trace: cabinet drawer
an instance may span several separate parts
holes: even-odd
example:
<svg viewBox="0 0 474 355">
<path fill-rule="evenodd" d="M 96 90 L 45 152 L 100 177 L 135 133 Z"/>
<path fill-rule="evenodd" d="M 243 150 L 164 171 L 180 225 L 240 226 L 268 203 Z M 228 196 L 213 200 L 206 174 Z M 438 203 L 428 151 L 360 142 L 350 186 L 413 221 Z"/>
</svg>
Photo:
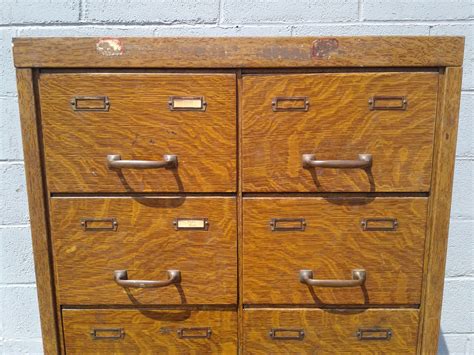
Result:
<svg viewBox="0 0 474 355">
<path fill-rule="evenodd" d="M 427 198 L 349 197 L 338 197 L 322 198 L 302 197 L 298 198 L 245 198 L 243 208 L 243 292 L 245 304 L 369 304 L 420 304 L 427 203 Z M 338 280 L 335 284 L 327 280 Z"/>
<path fill-rule="evenodd" d="M 415 354 L 418 328 L 418 310 L 411 309 L 401 310 L 374 309 L 362 310 L 332 310 L 310 309 L 245 309 L 244 314 L 244 353 L 249 354 L 315 354 L 325 353 L 329 354 L 350 352 L 351 353 L 370 353 Z"/>
<path fill-rule="evenodd" d="M 237 297 L 236 222 L 236 204 L 234 197 L 191 197 L 125 198 L 52 198 L 51 203 L 51 222 L 58 300 L 62 305 L 101 304 L 235 304 Z M 151 285 L 146 281 L 163 281 Z"/>
<path fill-rule="evenodd" d="M 235 192 L 236 180 L 236 108 L 235 76 L 230 74 L 185 74 L 121 73 L 65 74 L 49 73 L 40 76 L 39 85 L 48 189 L 53 192 L 103 192 L 148 191 L 171 192 L 179 191 L 202 192 Z M 145 164 L 127 163 L 131 160 L 148 161 L 148 169 Z M 109 163 L 107 159 L 119 159 L 124 160 Z"/>
<path fill-rule="evenodd" d="M 242 159 L 244 192 L 291 191 L 295 192 L 318 191 L 428 191 L 430 187 L 434 126 L 436 109 L 438 74 L 433 72 L 419 73 L 345 73 L 294 75 L 256 75 L 243 77 Z M 371 159 L 367 156 L 358 155 L 371 154 Z M 304 154 L 307 162 L 303 163 Z"/>
<path fill-rule="evenodd" d="M 62 311 L 63 318 L 65 345 L 67 354 L 132 354 L 153 353 L 182 354 L 186 353 L 207 354 L 235 354 L 237 350 L 237 317 L 235 311 L 200 311 L 178 310 L 94 310 L 67 309 Z"/>
</svg>

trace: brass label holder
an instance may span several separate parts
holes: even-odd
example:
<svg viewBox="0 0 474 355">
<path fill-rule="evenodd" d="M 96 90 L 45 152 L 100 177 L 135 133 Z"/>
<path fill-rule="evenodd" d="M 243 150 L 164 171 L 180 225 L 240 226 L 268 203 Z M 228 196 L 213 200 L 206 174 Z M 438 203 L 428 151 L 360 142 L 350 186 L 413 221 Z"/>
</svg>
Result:
<svg viewBox="0 0 474 355">
<path fill-rule="evenodd" d="M 394 231 L 398 229 L 399 223 L 397 219 L 395 218 L 366 218 L 361 221 L 361 227 L 363 231 Z"/>
<path fill-rule="evenodd" d="M 70 103 L 73 111 L 100 111 L 105 112 L 109 111 L 110 106 L 110 102 L 108 96 L 76 96 L 71 99 Z"/>
<path fill-rule="evenodd" d="M 298 328 L 272 328 L 269 332 L 269 337 L 273 340 L 303 340 L 305 335 L 305 333 L 304 329 Z"/>
<path fill-rule="evenodd" d="M 207 102 L 203 96 L 197 97 L 169 96 L 168 106 L 170 111 L 206 111 L 207 106 Z"/>
<path fill-rule="evenodd" d="M 304 231 L 306 227 L 306 222 L 304 218 L 272 218 L 269 224 L 271 229 L 271 231 Z"/>
<path fill-rule="evenodd" d="M 272 111 L 277 112 L 281 112 L 296 111 L 305 112 L 309 110 L 309 101 L 308 97 L 276 97 L 272 99 Z M 284 105 L 285 102 L 288 105 Z"/>
<path fill-rule="evenodd" d="M 116 231 L 118 227 L 118 222 L 116 218 L 83 218 L 85 219 L 81 219 L 80 223 L 84 231 Z"/>
<path fill-rule="evenodd" d="M 357 338 L 360 340 L 390 340 L 392 336 L 392 330 L 388 328 L 360 328 L 356 333 Z"/>
<path fill-rule="evenodd" d="M 190 328 L 181 328 L 177 330 L 177 332 L 178 338 L 183 339 L 208 339 L 211 337 L 212 333 L 212 329 L 209 327 L 192 327 Z"/>
<path fill-rule="evenodd" d="M 370 111 L 377 110 L 407 110 L 408 102 L 406 96 L 372 96 L 368 101 Z"/>
<path fill-rule="evenodd" d="M 119 340 L 124 338 L 125 336 L 125 332 L 123 328 L 95 328 L 91 330 L 90 334 L 93 340 Z"/>
<path fill-rule="evenodd" d="M 207 218 L 177 218 L 173 220 L 173 225 L 176 231 L 177 230 L 204 230 L 204 231 L 208 230 L 209 226 L 209 222 Z"/>
</svg>

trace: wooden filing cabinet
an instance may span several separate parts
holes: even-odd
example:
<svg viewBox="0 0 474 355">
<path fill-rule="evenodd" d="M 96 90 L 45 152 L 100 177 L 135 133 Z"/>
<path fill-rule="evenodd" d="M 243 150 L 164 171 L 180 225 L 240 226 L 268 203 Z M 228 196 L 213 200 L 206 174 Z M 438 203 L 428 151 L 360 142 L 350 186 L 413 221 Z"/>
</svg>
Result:
<svg viewBox="0 0 474 355">
<path fill-rule="evenodd" d="M 47 354 L 124 353 L 266 354 L 271 353 L 395 353 L 434 354 L 437 348 L 448 231 L 464 40 L 459 37 L 279 37 L 275 38 L 19 38 L 14 41 L 26 171 L 44 349 Z"/>
</svg>

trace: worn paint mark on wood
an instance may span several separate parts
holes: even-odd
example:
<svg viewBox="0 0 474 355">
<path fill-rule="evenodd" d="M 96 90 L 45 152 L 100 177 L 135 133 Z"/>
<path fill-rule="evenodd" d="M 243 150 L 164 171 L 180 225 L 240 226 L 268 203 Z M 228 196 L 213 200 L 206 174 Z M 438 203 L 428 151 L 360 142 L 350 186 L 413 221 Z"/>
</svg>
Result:
<svg viewBox="0 0 474 355">
<path fill-rule="evenodd" d="M 273 45 L 275 46 L 270 46 L 264 47 L 259 51 L 258 56 L 262 58 L 274 60 L 274 59 L 285 60 L 305 60 L 309 59 L 308 52 L 308 47 L 303 45 L 298 47 L 292 46 L 293 47 L 287 46 Z"/>
<path fill-rule="evenodd" d="M 339 47 L 339 43 L 337 39 L 333 38 L 324 38 L 322 39 L 318 39 L 313 42 L 312 57 L 316 59 L 330 59 L 331 55 L 337 52 Z"/>
<path fill-rule="evenodd" d="M 120 39 L 108 38 L 102 38 L 104 39 L 99 39 L 96 44 L 96 49 L 97 53 L 102 55 L 105 56 L 118 56 L 123 55 L 124 51 L 124 46 L 121 40 Z"/>
</svg>

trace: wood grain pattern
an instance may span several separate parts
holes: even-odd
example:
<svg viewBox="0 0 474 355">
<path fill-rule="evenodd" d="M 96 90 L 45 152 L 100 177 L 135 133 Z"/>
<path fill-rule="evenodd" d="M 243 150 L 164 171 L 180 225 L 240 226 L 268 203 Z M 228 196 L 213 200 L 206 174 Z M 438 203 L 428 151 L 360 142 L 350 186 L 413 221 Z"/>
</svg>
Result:
<svg viewBox="0 0 474 355">
<path fill-rule="evenodd" d="M 167 38 L 21 38 L 14 41 L 26 171 L 44 349 L 47 354 L 65 353 L 64 338 L 68 353 L 243 353 L 247 354 L 288 353 L 436 353 L 445 264 L 464 41 L 463 37 L 375 37 Z M 359 153 L 373 153 L 374 164 L 368 175 L 360 170 L 301 169 L 302 153 L 315 153 L 318 159 L 355 159 Z M 178 154 L 179 169 L 112 171 L 105 166 L 107 154 L 120 154 L 123 159 L 161 160 L 164 154 Z M 365 268 L 368 273 L 365 288 L 336 289 L 304 286 L 298 279 L 299 269 L 312 269 L 317 279 L 349 279 L 354 268 Z M 113 282 L 113 270 L 128 269 L 130 279 L 166 279 L 166 270 L 178 268 L 182 273 L 182 285 L 153 289 L 124 289 Z M 73 112 L 69 101 L 76 96 L 109 96 L 109 112 Z M 375 95 L 407 96 L 407 111 L 369 111 L 368 99 Z M 205 112 L 168 111 L 169 96 L 204 96 L 208 105 Z M 279 96 L 309 96 L 309 112 L 272 112 L 272 98 Z M 396 217 L 400 225 L 394 232 L 362 232 L 359 221 L 367 217 Z M 270 218 L 305 217 L 307 225 L 305 232 L 270 232 Z M 358 327 L 392 327 L 393 335 L 389 341 L 358 341 L 356 335 Z M 84 218 L 117 217 L 118 231 L 83 231 L 80 221 Z M 176 217 L 208 217 L 209 231 L 176 231 L 172 223 Z M 305 338 L 300 341 L 272 341 L 268 334 L 272 327 L 305 328 Z M 127 335 L 120 341 L 93 341 L 89 331 L 93 328 L 124 327 Z M 213 327 L 211 339 L 178 340 L 176 330 L 181 327 Z"/>
<path fill-rule="evenodd" d="M 245 76 L 243 84 L 243 141 L 242 145 L 243 185 L 246 192 L 288 191 L 293 192 L 318 191 L 429 191 L 430 186 L 433 138 L 436 108 L 438 73 L 345 73 L 341 74 L 328 74 Z M 361 169 L 342 169 L 302 168 L 302 154 L 315 154 L 320 160 L 351 160 L 364 153 L 373 154 L 373 167 L 368 171 Z M 308 96 L 310 103 L 309 112 L 273 112 L 271 106 L 272 98 L 281 96 Z M 408 109 L 404 111 L 370 111 L 368 101 L 373 95 L 390 96 L 407 96 Z"/>
<path fill-rule="evenodd" d="M 45 354 L 57 354 L 60 346 L 56 316 L 56 302 L 54 294 L 53 274 L 51 261 L 49 233 L 47 222 L 47 214 L 41 162 L 40 140 L 36 112 L 35 96 L 33 82 L 33 71 L 29 69 L 18 69 L 17 77 L 18 96 L 23 143 L 23 147 L 29 208 L 36 279 L 36 286 L 38 294 L 39 311 L 41 320 L 41 330 L 43 337 L 43 347 Z"/>
<path fill-rule="evenodd" d="M 413 309 L 397 310 L 380 309 L 356 310 L 281 309 L 245 309 L 244 314 L 244 354 L 333 354 L 337 353 L 366 354 L 416 354 L 418 311 Z M 390 340 L 383 340 L 361 341 L 355 336 L 359 328 L 373 328 L 371 327 L 388 328 L 392 329 L 393 334 Z M 304 340 L 272 340 L 269 336 L 269 331 L 273 328 L 303 328 L 305 332 Z"/>
<path fill-rule="evenodd" d="M 237 304 L 236 202 L 234 197 L 186 197 L 134 198 L 124 197 L 120 198 L 51 198 L 51 223 L 58 299 L 61 305 L 111 304 L 115 305 L 148 304 Z M 128 270 L 129 279 L 154 280 L 167 279 L 166 270 L 181 270 L 182 283 L 161 288 L 123 288 L 115 283 L 113 277 L 114 270 Z M 116 217 L 118 224 L 118 231 L 84 231 L 80 225 L 81 218 L 107 218 Z M 174 218 L 200 218 L 208 218 L 209 224 L 208 230 L 175 230 L 173 224 Z"/>
<path fill-rule="evenodd" d="M 440 98 L 438 108 L 437 122 L 434 151 L 434 172 L 432 180 L 432 191 L 430 197 L 427 231 L 427 239 L 425 273 L 421 313 L 422 317 L 421 326 L 420 348 L 422 354 L 435 354 L 438 350 L 438 341 L 444 281 L 451 203 L 458 121 L 461 88 L 462 68 L 447 68 L 440 81 Z"/>
<path fill-rule="evenodd" d="M 365 36 L 363 37 L 282 37 L 252 38 L 248 37 L 236 38 L 175 38 L 109 38 L 112 47 L 110 52 L 105 52 L 102 38 L 15 38 L 13 44 L 14 61 L 16 67 L 56 67 L 71 68 L 84 67 L 107 68 L 175 68 L 179 67 L 192 68 L 256 68 L 299 67 L 415 67 L 462 66 L 464 37 L 378 36 Z"/>
<path fill-rule="evenodd" d="M 243 201 L 242 178 L 242 161 L 241 157 L 242 151 L 240 148 L 242 145 L 242 125 L 240 124 L 242 117 L 242 89 L 243 81 L 242 72 L 240 69 L 237 73 L 237 118 L 239 123 L 238 126 L 238 166 L 237 164 L 238 172 L 237 209 L 238 226 L 237 227 L 238 231 L 237 236 L 237 248 L 238 256 L 237 254 L 238 270 L 238 335 L 239 355 L 241 354 L 241 350 L 243 346 L 243 281 L 243 262 L 242 264 L 243 256 Z"/>
<path fill-rule="evenodd" d="M 148 191 L 171 192 L 181 191 L 192 192 L 232 192 L 236 190 L 236 112 L 235 75 L 229 74 L 202 75 L 197 74 L 43 74 L 40 78 L 41 108 L 43 123 L 48 187 L 50 192 L 107 192 Z M 165 153 L 178 155 L 178 167 L 174 169 L 109 169 L 106 164 L 107 154 L 119 154 L 122 159 L 151 160 L 162 160 Z M 76 96 L 109 96 L 110 108 L 108 112 L 74 112 L 69 101 Z M 169 96 L 204 96 L 207 103 L 207 111 L 170 111 L 168 107 Z"/>
<path fill-rule="evenodd" d="M 385 304 L 420 304 L 427 203 L 427 198 L 309 198 L 244 198 L 243 292 L 245 304 L 304 304 L 325 305 L 364 304 L 368 305 Z M 335 288 L 311 287 L 299 282 L 299 270 L 313 270 L 315 279 L 351 279 L 351 269 L 364 269 L 368 272 L 365 287 Z M 360 223 L 363 218 L 397 218 L 399 225 L 397 231 L 363 231 Z M 269 223 L 272 218 L 304 218 L 307 226 L 304 231 L 277 232 L 271 230 Z"/>
<path fill-rule="evenodd" d="M 177 310 L 75 310 L 65 309 L 63 313 L 66 349 L 68 354 L 192 354 L 237 354 L 237 319 L 235 311 L 199 311 Z M 207 327 L 211 328 L 212 333 L 209 339 L 180 339 L 177 334 L 178 329 L 191 327 Z M 93 340 L 90 333 L 93 328 L 99 329 L 110 328 L 123 328 L 125 335 L 121 340 Z"/>
</svg>

